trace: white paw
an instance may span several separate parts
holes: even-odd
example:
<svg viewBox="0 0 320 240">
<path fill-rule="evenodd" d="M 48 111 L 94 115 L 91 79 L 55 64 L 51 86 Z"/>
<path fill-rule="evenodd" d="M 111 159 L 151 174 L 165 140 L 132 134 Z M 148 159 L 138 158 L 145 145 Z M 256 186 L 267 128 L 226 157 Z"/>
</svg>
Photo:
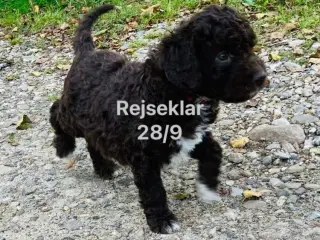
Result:
<svg viewBox="0 0 320 240">
<path fill-rule="evenodd" d="M 206 203 L 211 203 L 217 201 L 221 201 L 221 198 L 218 193 L 214 191 L 209 189 L 206 185 L 198 181 L 197 181 L 196 185 L 197 189 L 197 193 L 200 200 Z"/>
<path fill-rule="evenodd" d="M 165 231 L 169 234 L 177 232 L 181 229 L 180 228 L 179 224 L 175 221 L 170 221 L 170 225 L 169 225 L 165 227 Z"/>
</svg>

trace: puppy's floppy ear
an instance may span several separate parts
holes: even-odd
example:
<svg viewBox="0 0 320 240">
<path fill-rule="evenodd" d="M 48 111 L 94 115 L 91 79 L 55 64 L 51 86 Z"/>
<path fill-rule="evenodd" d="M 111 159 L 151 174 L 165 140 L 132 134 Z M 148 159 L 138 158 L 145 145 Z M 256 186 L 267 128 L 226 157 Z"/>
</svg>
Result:
<svg viewBox="0 0 320 240">
<path fill-rule="evenodd" d="M 188 90 L 192 90 L 196 88 L 200 82 L 201 74 L 199 70 L 198 63 L 195 55 L 193 43 L 192 39 L 188 39 L 178 34 L 163 40 L 163 66 L 168 80 L 176 86 L 183 89 Z"/>
</svg>

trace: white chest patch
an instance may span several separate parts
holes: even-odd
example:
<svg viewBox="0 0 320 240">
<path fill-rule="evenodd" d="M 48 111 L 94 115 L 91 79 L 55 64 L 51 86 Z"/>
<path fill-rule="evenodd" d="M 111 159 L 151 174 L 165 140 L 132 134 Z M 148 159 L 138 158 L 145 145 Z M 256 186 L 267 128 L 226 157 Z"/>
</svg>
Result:
<svg viewBox="0 0 320 240">
<path fill-rule="evenodd" d="M 180 150 L 179 152 L 172 155 L 170 159 L 170 163 L 168 167 L 171 168 L 175 169 L 179 166 L 186 163 L 190 158 L 189 154 L 196 146 L 198 144 L 202 141 L 203 137 L 207 131 L 211 131 L 210 130 L 207 125 L 201 125 L 197 127 L 194 135 L 193 138 L 186 138 L 182 137 L 178 140 L 175 142 L 180 146 Z"/>
</svg>

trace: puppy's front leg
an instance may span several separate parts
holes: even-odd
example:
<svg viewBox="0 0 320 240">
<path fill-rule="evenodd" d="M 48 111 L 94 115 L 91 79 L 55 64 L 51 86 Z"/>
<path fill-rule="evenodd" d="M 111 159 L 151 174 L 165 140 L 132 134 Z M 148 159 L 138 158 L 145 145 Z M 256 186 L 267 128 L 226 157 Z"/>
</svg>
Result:
<svg viewBox="0 0 320 240">
<path fill-rule="evenodd" d="M 176 221 L 174 214 L 169 210 L 167 203 L 166 193 L 162 183 L 161 174 L 161 170 L 159 165 L 156 159 L 147 158 L 140 157 L 142 158 L 135 159 L 132 167 L 132 171 L 134 176 L 134 181 L 139 190 L 140 202 L 144 210 L 145 215 L 149 226 L 152 231 L 158 233 L 167 234 L 175 232 L 179 230 L 180 228 Z"/>
<path fill-rule="evenodd" d="M 197 181 L 197 189 L 198 195 L 202 201 L 207 202 L 220 201 L 220 197 L 215 191 L 219 182 L 218 178 L 220 171 L 220 167 L 222 156 L 222 150 L 220 146 L 213 138 L 211 133 L 207 132 L 203 137 L 203 139 L 195 148 L 191 153 L 191 157 L 199 160 L 198 167 L 199 165 L 199 177 Z"/>
</svg>

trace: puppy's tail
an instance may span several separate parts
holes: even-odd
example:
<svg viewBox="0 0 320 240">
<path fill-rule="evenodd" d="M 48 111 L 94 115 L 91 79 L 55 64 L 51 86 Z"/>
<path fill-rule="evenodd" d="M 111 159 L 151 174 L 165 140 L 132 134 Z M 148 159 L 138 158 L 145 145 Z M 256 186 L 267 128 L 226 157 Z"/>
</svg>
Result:
<svg viewBox="0 0 320 240">
<path fill-rule="evenodd" d="M 93 24 L 98 18 L 102 14 L 114 9 L 115 9 L 119 8 L 115 6 L 110 4 L 106 4 L 101 6 L 94 9 L 83 17 L 83 18 L 80 22 L 78 27 L 76 31 L 73 47 L 74 47 L 75 54 L 78 54 L 94 50 L 94 45 L 93 40 L 91 34 L 91 28 Z"/>
</svg>

